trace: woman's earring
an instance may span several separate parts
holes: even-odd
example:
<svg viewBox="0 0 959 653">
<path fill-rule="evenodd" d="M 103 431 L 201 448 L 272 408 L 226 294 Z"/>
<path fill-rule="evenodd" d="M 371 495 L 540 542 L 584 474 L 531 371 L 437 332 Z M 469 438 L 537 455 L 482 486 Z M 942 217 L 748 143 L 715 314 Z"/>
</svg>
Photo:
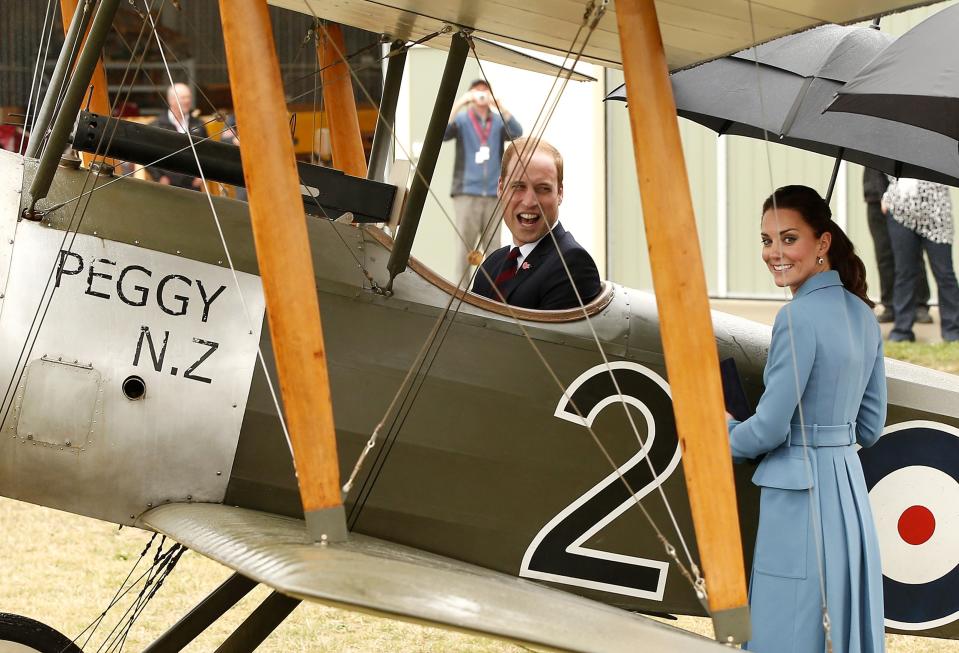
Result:
<svg viewBox="0 0 959 653">
<path fill-rule="evenodd" d="M 819 265 L 823 265 L 824 263 L 824 258 L 820 256 L 820 257 L 817 258 L 817 264 Z"/>
</svg>

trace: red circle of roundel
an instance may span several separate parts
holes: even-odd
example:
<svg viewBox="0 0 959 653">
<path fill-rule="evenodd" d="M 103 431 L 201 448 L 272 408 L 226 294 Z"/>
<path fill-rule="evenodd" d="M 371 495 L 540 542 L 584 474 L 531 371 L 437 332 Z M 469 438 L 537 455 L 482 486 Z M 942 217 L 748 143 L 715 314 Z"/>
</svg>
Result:
<svg viewBox="0 0 959 653">
<path fill-rule="evenodd" d="M 898 521 L 898 531 L 903 540 L 912 545 L 919 545 L 929 540 L 935 531 L 935 517 L 929 509 L 920 505 L 913 505 L 903 512 Z"/>
</svg>

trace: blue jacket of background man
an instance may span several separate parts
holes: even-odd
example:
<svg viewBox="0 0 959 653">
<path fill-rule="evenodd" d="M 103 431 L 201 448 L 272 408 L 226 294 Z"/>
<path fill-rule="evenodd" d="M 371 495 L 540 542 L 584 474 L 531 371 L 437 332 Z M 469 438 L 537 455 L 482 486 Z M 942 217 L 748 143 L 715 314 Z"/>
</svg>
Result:
<svg viewBox="0 0 959 653">
<path fill-rule="evenodd" d="M 493 121 L 487 143 L 490 149 L 489 157 L 484 163 L 476 164 L 476 154 L 481 146 L 481 139 L 470 119 L 468 109 L 458 113 L 446 128 L 444 140 L 456 138 L 456 152 L 451 195 L 496 196 L 498 180 L 505 141 L 522 136 L 522 128 L 519 122 L 511 115 L 504 128 L 504 121 L 498 113 L 492 111 L 488 112 L 488 119 Z M 485 122 L 480 123 L 485 126 Z"/>
</svg>

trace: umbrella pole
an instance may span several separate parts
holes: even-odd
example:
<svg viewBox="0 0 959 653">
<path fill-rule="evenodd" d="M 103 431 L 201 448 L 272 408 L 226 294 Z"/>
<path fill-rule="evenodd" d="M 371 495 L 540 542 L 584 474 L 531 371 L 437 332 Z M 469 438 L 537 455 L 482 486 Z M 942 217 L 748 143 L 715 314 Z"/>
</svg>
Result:
<svg viewBox="0 0 959 653">
<path fill-rule="evenodd" d="M 348 537 L 341 494 L 332 405 L 313 262 L 280 72 L 266 0 L 220 0 L 221 19 L 229 74 L 238 125 L 257 125 L 257 129 L 245 129 L 239 146 L 245 164 L 243 170 L 249 195 L 250 215 L 283 404 L 293 452 L 293 460 L 309 536 L 315 541 L 342 541 Z"/>
<path fill-rule="evenodd" d="M 825 199 L 827 205 L 830 203 L 840 169 L 843 155 L 844 155 L 844 148 L 840 148 L 836 157 L 830 179 L 824 199 Z"/>
<path fill-rule="evenodd" d="M 711 318 L 702 259 L 668 69 L 653 0 L 617 0 L 616 13 L 628 98 L 643 98 L 628 104 L 633 144 L 664 351 L 691 509 L 708 591 L 708 607 L 713 620 L 717 641 L 739 644 L 750 637 L 744 565 L 730 449 L 725 419 L 717 349 Z"/>
</svg>

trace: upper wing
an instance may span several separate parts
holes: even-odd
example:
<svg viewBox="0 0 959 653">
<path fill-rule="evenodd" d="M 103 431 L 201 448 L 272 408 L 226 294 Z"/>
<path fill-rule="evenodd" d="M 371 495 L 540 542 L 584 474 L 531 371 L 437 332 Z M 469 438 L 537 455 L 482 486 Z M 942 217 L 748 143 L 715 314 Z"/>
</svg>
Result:
<svg viewBox="0 0 959 653">
<path fill-rule="evenodd" d="M 440 30 L 447 24 L 471 28 L 484 38 L 507 42 L 557 55 L 565 55 L 582 23 L 588 0 L 527 0 L 523 2 L 508 0 L 340 0 L 330 3 L 313 0 L 269 0 L 270 4 L 401 39 L 416 40 Z M 669 67 L 674 70 L 739 51 L 758 43 L 825 23 L 845 24 L 924 4 L 931 4 L 931 0 L 835 0 L 831 2 L 816 0 L 770 0 L 760 3 L 747 0 L 657 0 L 656 6 Z M 618 69 L 622 64 L 613 2 L 590 39 L 583 53 L 584 60 Z"/>
<path fill-rule="evenodd" d="M 476 36 L 473 41 L 477 57 L 481 60 L 500 64 L 515 68 L 556 76 L 563 70 L 569 71 L 569 78 L 574 81 L 598 81 L 593 77 L 569 68 L 569 61 L 564 67 L 539 58 L 528 53 L 505 45 Z M 432 39 L 428 43 L 431 47 L 448 50 L 451 43 L 450 34 L 444 34 Z"/>
<path fill-rule="evenodd" d="M 256 581 L 294 597 L 484 633 L 552 649 L 633 653 L 640 642 L 644 651 L 657 652 L 707 653 L 722 650 L 719 644 L 638 615 L 511 576 L 370 537 L 352 534 L 346 543 L 321 546 L 308 541 L 304 521 L 272 514 L 215 504 L 168 504 L 147 512 L 139 523 L 158 531 Z"/>
</svg>

